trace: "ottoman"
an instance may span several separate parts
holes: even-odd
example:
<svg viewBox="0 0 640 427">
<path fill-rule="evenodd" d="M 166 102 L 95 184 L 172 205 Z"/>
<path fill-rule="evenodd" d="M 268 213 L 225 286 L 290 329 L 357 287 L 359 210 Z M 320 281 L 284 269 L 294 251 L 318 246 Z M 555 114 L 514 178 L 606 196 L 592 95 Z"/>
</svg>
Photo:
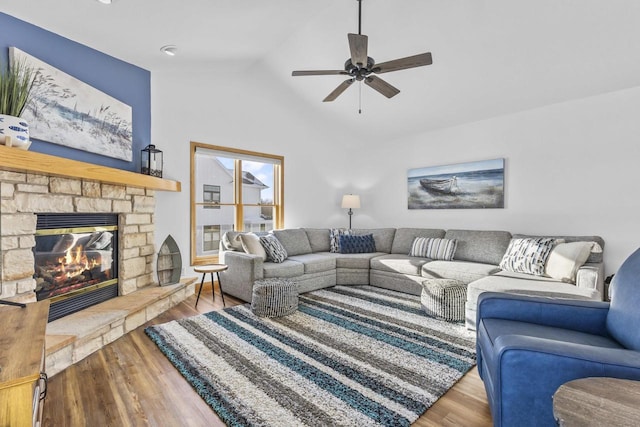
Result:
<svg viewBox="0 0 640 427">
<path fill-rule="evenodd" d="M 421 293 L 421 304 L 426 313 L 431 316 L 451 322 L 461 322 L 465 320 L 465 306 L 467 285 L 463 282 L 453 279 L 429 279 L 422 282 L 423 289 Z"/>
<path fill-rule="evenodd" d="M 297 287 L 292 280 L 285 278 L 270 278 L 264 279 L 256 280 L 253 287 L 252 296 L 251 309 L 254 314 L 261 317 L 274 317 L 285 316 L 294 313 L 298 307 L 298 292 Z"/>
</svg>

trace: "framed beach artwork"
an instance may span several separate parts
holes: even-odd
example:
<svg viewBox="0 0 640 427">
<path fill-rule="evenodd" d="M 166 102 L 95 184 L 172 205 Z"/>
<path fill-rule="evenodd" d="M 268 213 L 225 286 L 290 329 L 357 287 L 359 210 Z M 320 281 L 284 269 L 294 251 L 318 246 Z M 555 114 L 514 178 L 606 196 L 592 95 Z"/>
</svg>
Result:
<svg viewBox="0 0 640 427">
<path fill-rule="evenodd" d="M 30 65 L 36 72 L 32 97 L 22 116 L 29 124 L 30 137 L 36 139 L 131 162 L 133 153 L 132 107 L 42 61 L 14 47 L 10 47 L 10 56 L 12 61 L 23 61 Z"/>
<path fill-rule="evenodd" d="M 409 169 L 407 181 L 408 187 L 408 209 L 466 209 L 489 208 L 504 208 L 504 159 L 497 159 L 456 164 Z"/>
</svg>

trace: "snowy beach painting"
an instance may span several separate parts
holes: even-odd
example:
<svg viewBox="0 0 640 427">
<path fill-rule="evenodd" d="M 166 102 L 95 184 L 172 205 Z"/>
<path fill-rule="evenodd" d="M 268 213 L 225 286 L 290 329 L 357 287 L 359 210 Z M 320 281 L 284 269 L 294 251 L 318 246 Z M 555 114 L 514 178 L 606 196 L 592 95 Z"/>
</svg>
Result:
<svg viewBox="0 0 640 427">
<path fill-rule="evenodd" d="M 504 158 L 482 161 L 440 166 L 417 168 L 408 170 L 408 209 L 462 209 L 485 208 L 504 208 Z"/>
<path fill-rule="evenodd" d="M 12 61 L 25 61 L 37 72 L 31 99 L 22 116 L 29 124 L 29 131 L 32 138 L 127 161 L 132 161 L 132 107 L 42 61 L 12 46 L 10 52 Z"/>
</svg>

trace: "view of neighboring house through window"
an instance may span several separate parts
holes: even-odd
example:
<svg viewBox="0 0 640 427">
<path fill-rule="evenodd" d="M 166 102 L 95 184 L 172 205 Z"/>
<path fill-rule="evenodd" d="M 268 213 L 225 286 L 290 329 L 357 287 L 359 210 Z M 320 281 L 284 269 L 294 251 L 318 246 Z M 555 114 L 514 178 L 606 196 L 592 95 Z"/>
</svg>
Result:
<svg viewBox="0 0 640 427">
<path fill-rule="evenodd" d="M 283 221 L 282 189 L 283 172 L 283 157 L 279 156 L 233 149 L 191 142 L 191 229 L 192 243 L 191 260 L 193 265 L 217 262 L 220 241 L 225 232 L 233 230 L 262 232 L 282 227 Z"/>
<path fill-rule="evenodd" d="M 206 185 L 205 183 L 203 191 L 203 202 L 212 204 L 214 205 L 204 205 L 204 209 L 220 209 L 219 203 L 220 203 L 220 185 Z"/>
</svg>

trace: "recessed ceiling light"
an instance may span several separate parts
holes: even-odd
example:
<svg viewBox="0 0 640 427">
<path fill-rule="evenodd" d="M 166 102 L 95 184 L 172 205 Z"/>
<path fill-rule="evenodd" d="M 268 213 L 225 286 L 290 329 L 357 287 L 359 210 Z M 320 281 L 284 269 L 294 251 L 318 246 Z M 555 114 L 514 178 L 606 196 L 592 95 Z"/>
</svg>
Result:
<svg viewBox="0 0 640 427">
<path fill-rule="evenodd" d="M 118 0 L 96 0 L 99 2 L 103 4 L 111 4 L 115 2 L 116 1 Z"/>
<path fill-rule="evenodd" d="M 177 46 L 173 45 L 168 45 L 161 47 L 160 51 L 161 50 L 164 53 L 169 56 L 174 56 L 176 55 L 178 50 Z"/>
</svg>

